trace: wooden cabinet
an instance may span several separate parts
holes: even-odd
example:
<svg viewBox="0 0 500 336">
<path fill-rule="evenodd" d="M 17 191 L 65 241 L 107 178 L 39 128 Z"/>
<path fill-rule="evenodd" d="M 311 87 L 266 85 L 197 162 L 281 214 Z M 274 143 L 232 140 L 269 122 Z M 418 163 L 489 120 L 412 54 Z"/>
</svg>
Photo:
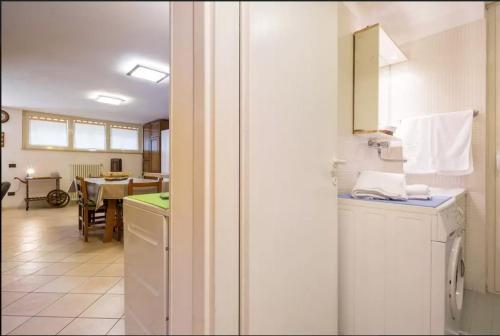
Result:
<svg viewBox="0 0 500 336">
<path fill-rule="evenodd" d="M 150 123 L 143 125 L 143 172 L 149 172 L 151 168 L 151 131 L 152 131 Z"/>
<path fill-rule="evenodd" d="M 164 130 L 169 129 L 169 121 L 165 119 L 161 119 L 159 120 L 153 121 L 143 125 L 143 173 L 161 173 L 161 155 L 162 151 L 161 144 L 161 131 Z"/>
</svg>

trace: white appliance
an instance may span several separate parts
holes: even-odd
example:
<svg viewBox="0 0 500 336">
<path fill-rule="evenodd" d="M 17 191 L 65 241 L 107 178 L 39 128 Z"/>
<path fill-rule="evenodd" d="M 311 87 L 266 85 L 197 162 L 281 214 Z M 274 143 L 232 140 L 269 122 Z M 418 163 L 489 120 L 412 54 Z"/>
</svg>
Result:
<svg viewBox="0 0 500 336">
<path fill-rule="evenodd" d="M 127 335 L 163 335 L 168 334 L 168 322 L 169 312 L 168 308 L 169 270 L 168 244 L 169 240 L 169 221 L 170 211 L 141 201 L 124 198 L 124 242 L 125 310 L 125 330 Z"/>
<path fill-rule="evenodd" d="M 465 227 L 465 191 L 461 189 L 446 190 L 440 189 L 432 189 L 433 196 L 451 196 L 451 198 L 435 208 L 402 204 L 397 202 L 380 202 L 339 198 L 339 333 L 344 334 L 457 334 L 459 330 L 462 305 L 465 268 L 463 248 Z"/>
</svg>

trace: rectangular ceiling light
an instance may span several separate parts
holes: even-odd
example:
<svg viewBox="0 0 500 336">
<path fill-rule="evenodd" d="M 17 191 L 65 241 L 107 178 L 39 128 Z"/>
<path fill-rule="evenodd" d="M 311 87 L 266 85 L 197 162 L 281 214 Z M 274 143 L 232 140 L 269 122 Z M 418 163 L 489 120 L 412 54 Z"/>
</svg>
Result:
<svg viewBox="0 0 500 336">
<path fill-rule="evenodd" d="M 126 100 L 119 98 L 113 97 L 100 95 L 96 98 L 97 102 L 113 105 L 120 105 Z"/>
<path fill-rule="evenodd" d="M 149 68 L 141 65 L 136 65 L 131 71 L 126 74 L 130 76 L 148 80 L 154 82 L 158 83 L 160 82 L 168 76 L 168 73 L 167 73 Z"/>
</svg>

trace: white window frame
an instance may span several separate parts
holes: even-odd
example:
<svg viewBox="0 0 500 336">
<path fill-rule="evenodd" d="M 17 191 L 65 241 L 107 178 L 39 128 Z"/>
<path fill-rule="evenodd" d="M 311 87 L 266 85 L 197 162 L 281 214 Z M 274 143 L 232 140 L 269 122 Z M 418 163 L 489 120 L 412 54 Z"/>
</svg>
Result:
<svg viewBox="0 0 500 336">
<path fill-rule="evenodd" d="M 80 118 L 81 119 L 74 119 L 72 122 L 72 133 L 73 149 L 77 150 L 90 151 L 97 151 L 101 150 L 102 152 L 102 149 L 97 149 L 83 148 L 75 147 L 76 125 L 77 124 L 87 124 L 100 126 L 104 126 L 104 150 L 107 150 L 107 126 L 105 122 L 101 121 L 96 121 L 84 119 Z"/>
<path fill-rule="evenodd" d="M 71 140 L 69 136 L 70 121 L 68 119 L 61 117 L 50 115 L 42 116 L 44 115 L 31 115 L 29 118 L 23 119 L 23 125 L 25 122 L 26 126 L 22 128 L 26 130 L 26 144 L 31 147 L 36 148 L 44 148 L 52 150 L 65 150 L 71 147 Z M 55 122 L 66 123 L 67 141 L 67 146 L 47 145 L 35 145 L 30 143 L 30 121 L 34 120 L 39 121 Z"/>
<path fill-rule="evenodd" d="M 141 124 L 126 123 L 122 122 L 103 120 L 56 114 L 30 111 L 23 110 L 23 136 L 22 149 L 29 149 L 59 151 L 72 151 L 79 152 L 102 153 L 143 153 L 143 128 Z M 68 146 L 64 147 L 31 145 L 29 141 L 30 135 L 29 121 L 33 119 L 38 120 L 48 120 L 67 121 L 67 126 Z M 75 123 L 89 123 L 105 125 L 106 139 L 106 145 L 104 150 L 85 149 L 75 148 L 74 145 L 74 133 Z M 139 145 L 137 150 L 127 150 L 111 149 L 110 130 L 112 126 L 125 128 L 136 129 L 138 130 L 138 143 Z"/>
<path fill-rule="evenodd" d="M 112 122 L 107 125 L 107 136 L 108 140 L 107 142 L 107 146 L 110 151 L 117 151 L 121 152 L 125 151 L 131 151 L 129 150 L 111 148 L 111 129 L 114 128 L 120 129 L 137 130 L 139 139 L 138 140 L 138 148 L 141 148 L 141 142 L 142 136 L 141 129 L 142 131 L 142 126 L 137 127 L 137 125 L 135 126 Z"/>
</svg>

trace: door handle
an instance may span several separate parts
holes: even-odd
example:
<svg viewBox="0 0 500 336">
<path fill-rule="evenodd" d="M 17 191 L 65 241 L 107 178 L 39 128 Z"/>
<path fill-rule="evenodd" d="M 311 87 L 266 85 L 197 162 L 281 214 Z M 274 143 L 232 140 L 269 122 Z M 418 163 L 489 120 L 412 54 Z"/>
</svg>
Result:
<svg viewBox="0 0 500 336">
<path fill-rule="evenodd" d="M 337 186 L 338 182 L 337 173 L 338 166 L 341 164 L 345 164 L 346 162 L 346 160 L 336 159 L 338 158 L 333 158 L 330 162 L 331 171 L 332 183 L 335 186 Z"/>
</svg>

